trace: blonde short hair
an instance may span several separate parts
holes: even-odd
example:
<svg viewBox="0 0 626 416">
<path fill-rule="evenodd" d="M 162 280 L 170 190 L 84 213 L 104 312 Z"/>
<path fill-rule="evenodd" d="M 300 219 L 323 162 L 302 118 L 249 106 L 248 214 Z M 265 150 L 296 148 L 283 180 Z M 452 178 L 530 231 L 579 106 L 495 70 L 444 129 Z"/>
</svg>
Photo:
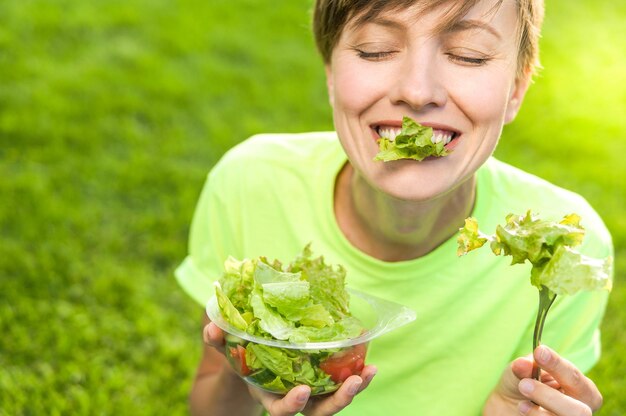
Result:
<svg viewBox="0 0 626 416">
<path fill-rule="evenodd" d="M 414 6 L 420 7 L 424 11 L 447 5 L 449 8 L 438 30 L 444 30 L 452 25 L 464 16 L 480 0 L 466 0 L 462 1 L 444 0 L 316 0 L 313 13 L 313 31 L 317 47 L 325 63 L 330 63 L 332 52 L 338 41 L 345 26 L 349 23 L 362 24 L 371 20 L 384 12 L 399 10 Z M 538 46 L 544 11 L 544 0 L 510 0 L 516 3 L 518 10 L 518 55 L 517 76 L 521 77 L 532 74 L 540 67 Z M 499 0 L 493 7 L 499 7 L 503 0 Z"/>
</svg>

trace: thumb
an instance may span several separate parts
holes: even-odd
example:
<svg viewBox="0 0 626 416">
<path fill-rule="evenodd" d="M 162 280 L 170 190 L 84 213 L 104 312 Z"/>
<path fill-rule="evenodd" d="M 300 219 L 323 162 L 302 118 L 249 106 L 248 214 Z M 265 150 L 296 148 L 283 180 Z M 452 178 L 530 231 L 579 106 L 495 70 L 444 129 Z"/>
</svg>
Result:
<svg viewBox="0 0 626 416">
<path fill-rule="evenodd" d="M 311 388 L 305 385 L 301 385 L 295 387 L 284 396 L 278 396 L 274 394 L 268 393 L 257 388 L 249 386 L 249 390 L 253 397 L 259 401 L 264 408 L 268 411 L 271 416 L 292 416 L 302 411 L 306 405 L 311 393 Z"/>
<path fill-rule="evenodd" d="M 519 388 L 518 386 L 521 379 L 531 377 L 533 363 L 531 357 L 520 357 L 513 361 L 504 371 L 502 375 L 497 389 L 499 394 L 505 397 L 520 399 L 524 397 L 519 393 Z"/>
<path fill-rule="evenodd" d="M 518 358 L 512 362 L 510 366 L 513 374 L 518 380 L 518 381 L 524 378 L 530 378 L 532 375 L 532 371 L 534 363 L 531 355 L 526 356 Z"/>
</svg>

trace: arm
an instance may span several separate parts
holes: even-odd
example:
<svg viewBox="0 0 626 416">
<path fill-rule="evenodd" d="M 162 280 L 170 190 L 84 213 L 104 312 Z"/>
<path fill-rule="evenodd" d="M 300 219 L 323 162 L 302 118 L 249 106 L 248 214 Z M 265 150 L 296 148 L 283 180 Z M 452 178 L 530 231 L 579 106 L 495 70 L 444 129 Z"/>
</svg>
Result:
<svg viewBox="0 0 626 416">
<path fill-rule="evenodd" d="M 564 359 L 552 350 L 544 346 L 539 346 L 534 353 L 534 358 L 542 369 L 541 382 L 531 379 L 532 361 L 530 357 L 515 359 L 504 372 L 498 385 L 487 401 L 483 410 L 484 416 L 503 415 L 571 416 L 573 415 L 590 416 L 601 407 L 603 399 L 593 381 L 586 377 L 570 362 Z"/>
<path fill-rule="evenodd" d="M 196 375 L 190 396 L 190 404 L 191 414 L 195 416 L 209 415 L 216 416 L 225 415 L 229 416 L 238 415 L 259 415 L 263 412 L 258 402 L 252 398 L 244 381 L 232 370 L 225 357 L 218 349 L 205 343 L 203 354 Z M 204 317 L 204 328 L 209 324 L 209 320 Z"/>
</svg>

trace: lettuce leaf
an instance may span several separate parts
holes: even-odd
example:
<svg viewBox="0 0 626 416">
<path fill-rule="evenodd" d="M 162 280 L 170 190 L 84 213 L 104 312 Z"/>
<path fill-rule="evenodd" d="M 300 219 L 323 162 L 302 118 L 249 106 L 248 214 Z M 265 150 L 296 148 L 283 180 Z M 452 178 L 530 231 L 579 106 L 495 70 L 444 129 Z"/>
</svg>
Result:
<svg viewBox="0 0 626 416">
<path fill-rule="evenodd" d="M 249 343 L 246 348 L 246 362 L 250 369 L 255 373 L 254 377 L 268 390 L 279 391 L 286 391 L 298 384 L 308 384 L 314 392 L 324 391 L 326 386 L 334 385 L 329 375 L 325 373 L 311 361 L 321 361 L 331 354 L 327 352 L 315 354 L 305 353 L 295 350 L 272 347 L 259 344 Z"/>
<path fill-rule="evenodd" d="M 261 338 L 287 340 L 293 343 L 321 342 L 359 337 L 363 330 L 363 324 L 349 313 L 349 295 L 345 288 L 345 268 L 326 264 L 322 257 L 313 258 L 310 246 L 306 246 L 301 254 L 285 268 L 278 260 L 271 263 L 264 257 L 241 260 L 228 258 L 224 266 L 224 272 L 216 286 L 216 295 L 222 317 L 233 326 Z M 320 363 L 329 358 L 336 350 L 303 351 L 281 348 L 243 341 L 231 341 L 246 349 L 244 358 L 250 373 L 245 375 L 256 383 L 273 392 L 285 392 L 299 384 L 308 384 L 315 395 L 336 390 L 337 384 L 320 367 Z"/>
<path fill-rule="evenodd" d="M 258 327 L 266 333 L 279 340 L 288 340 L 292 331 L 295 327 L 294 324 L 286 319 L 281 315 L 266 304 L 263 300 L 262 294 L 257 291 L 252 293 L 250 300 L 250 305 L 254 315 L 258 320 Z"/>
<path fill-rule="evenodd" d="M 350 315 L 349 310 L 349 295 L 345 288 L 345 281 L 346 273 L 344 268 L 340 264 L 336 267 L 326 264 L 322 256 L 316 258 L 312 258 L 312 252 L 308 244 L 301 254 L 289 265 L 288 270 L 292 272 L 300 273 L 305 280 L 309 281 L 311 285 L 310 290 L 312 303 L 322 305 L 336 321 Z"/>
<path fill-rule="evenodd" d="M 221 287 L 219 283 L 215 285 L 215 286 L 218 305 L 222 314 L 227 321 L 236 328 L 244 331 L 248 328 L 248 324 L 241 314 L 225 294 Z"/>
<path fill-rule="evenodd" d="M 289 357 L 286 349 L 281 349 L 258 344 L 251 343 L 247 345 L 246 350 L 251 349 L 256 358 L 254 362 L 261 368 L 267 368 L 274 374 L 282 379 L 293 381 L 295 380 L 293 368 L 293 360 Z"/>
<path fill-rule="evenodd" d="M 511 256 L 513 264 L 520 264 L 527 261 L 532 264 L 531 275 L 531 283 L 539 289 L 546 287 L 551 294 L 572 294 L 582 290 L 611 289 L 611 258 L 601 259 L 594 259 L 576 252 L 573 248 L 583 243 L 584 229 L 580 224 L 581 218 L 575 214 L 568 215 L 558 222 L 537 219 L 530 210 L 524 215 L 508 214 L 505 226 L 498 225 L 494 235 L 487 235 L 479 232 L 477 221 L 473 218 L 466 219 L 465 226 L 460 229 L 457 255 L 463 255 L 490 242 L 491 249 L 495 255 Z"/>
<path fill-rule="evenodd" d="M 298 282 L 302 280 L 300 273 L 294 273 L 284 272 L 273 267 L 261 260 L 256 263 L 256 266 L 253 272 L 254 280 L 261 285 L 269 283 L 292 282 Z"/>
<path fill-rule="evenodd" d="M 574 248 L 583 242 L 584 230 L 580 223 L 580 217 L 575 214 L 566 215 L 559 223 L 537 219 L 530 210 L 523 216 L 509 214 L 506 218 L 506 224 L 502 226 L 498 225 L 495 234 L 491 236 L 483 234 L 479 231 L 477 222 L 472 217 L 466 220 L 458 238 L 458 255 L 463 255 L 482 246 L 488 241 L 494 254 L 512 256 L 512 264 L 520 264 L 528 261 L 532 264 L 530 282 L 539 290 L 539 306 L 533 336 L 533 352 L 540 343 L 543 329 L 549 309 L 558 295 L 573 294 L 582 290 L 611 289 L 611 258 L 599 259 L 590 258 L 577 252 Z M 534 362 L 531 375 L 536 380 L 540 379 L 539 366 Z"/>
<path fill-rule="evenodd" d="M 560 245 L 555 251 L 553 255 L 547 263 L 542 268 L 533 268 L 531 272 L 531 280 L 532 284 L 538 287 L 545 286 L 552 292 L 558 295 L 571 295 L 581 290 L 611 290 L 612 284 L 611 277 L 611 258 L 604 259 L 606 260 L 592 258 L 581 254 L 564 245 Z"/>
<path fill-rule="evenodd" d="M 490 237 L 483 234 L 479 231 L 477 221 L 474 217 L 465 218 L 465 225 L 460 229 L 460 233 L 457 239 L 458 244 L 457 255 L 460 256 L 468 253 L 468 252 L 481 247 L 490 240 Z"/>
<path fill-rule="evenodd" d="M 291 333 L 289 340 L 294 343 L 313 342 L 320 342 L 344 339 L 354 338 L 360 335 L 363 329 L 361 322 L 357 319 L 353 317 L 347 317 L 332 325 L 328 325 L 320 328 L 312 326 L 300 326 L 294 329 Z"/>
<path fill-rule="evenodd" d="M 511 255 L 513 264 L 523 263 L 528 259 L 534 266 L 541 267 L 544 261 L 550 259 L 557 248 L 563 245 L 573 247 L 581 245 L 585 231 L 580 224 L 580 217 L 575 214 L 568 215 L 560 223 L 536 219 L 529 210 L 525 216 L 510 214 L 506 217 L 506 226 L 497 225 L 496 238 L 491 244 L 492 251 L 497 255 Z"/>
<path fill-rule="evenodd" d="M 233 258 L 227 259 L 224 272 L 219 282 L 223 290 L 216 288 L 219 308 L 225 320 L 235 327 L 257 336 L 302 343 L 327 341 L 357 337 L 363 328 L 360 322 L 351 316 L 349 310 L 349 295 L 345 288 L 345 268 L 326 264 L 322 256 L 314 258 L 308 244 L 296 259 L 285 268 L 277 260 L 271 264 L 263 257 L 251 260 L 239 261 Z"/>
<path fill-rule="evenodd" d="M 224 265 L 225 270 L 222 278 L 220 282 L 223 292 L 230 300 L 235 307 L 244 312 L 249 302 L 249 297 L 254 285 L 254 272 L 256 268 L 257 260 L 247 260 L 239 261 L 229 256 Z"/>
<path fill-rule="evenodd" d="M 379 146 L 379 153 L 375 156 L 374 160 L 387 162 L 402 159 L 411 159 L 420 161 L 430 156 L 439 157 L 445 156 L 449 154 L 443 142 L 436 143 L 432 143 L 431 139 L 433 134 L 433 129 L 421 125 L 410 118 L 405 116 L 402 121 L 402 126 L 400 134 L 393 140 L 381 137 L 378 142 Z"/>
</svg>

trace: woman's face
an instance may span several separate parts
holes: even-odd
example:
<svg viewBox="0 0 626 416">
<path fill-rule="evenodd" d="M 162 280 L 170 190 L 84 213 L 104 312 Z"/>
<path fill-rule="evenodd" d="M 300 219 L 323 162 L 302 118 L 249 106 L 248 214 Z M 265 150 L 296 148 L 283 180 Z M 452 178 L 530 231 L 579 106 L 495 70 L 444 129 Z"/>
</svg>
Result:
<svg viewBox="0 0 626 416">
<path fill-rule="evenodd" d="M 440 10 L 419 14 L 413 8 L 381 14 L 374 20 L 357 27 L 348 23 L 332 53 L 331 62 L 327 69 L 329 95 L 333 110 L 335 127 L 352 166 L 372 186 L 394 197 L 409 200 L 427 200 L 449 192 L 471 177 L 493 152 L 504 125 L 515 117 L 529 81 L 516 79 L 517 51 L 517 12 L 513 0 L 504 0 L 500 7 L 493 8 L 495 0 L 483 0 L 450 29 L 442 33 L 434 32 L 446 10 Z M 434 128 L 434 133 L 453 139 L 446 147 L 451 151 L 448 156 L 421 161 L 403 160 L 388 162 L 372 161 L 378 150 L 377 140 L 382 129 L 399 131 L 403 115 Z"/>
</svg>

